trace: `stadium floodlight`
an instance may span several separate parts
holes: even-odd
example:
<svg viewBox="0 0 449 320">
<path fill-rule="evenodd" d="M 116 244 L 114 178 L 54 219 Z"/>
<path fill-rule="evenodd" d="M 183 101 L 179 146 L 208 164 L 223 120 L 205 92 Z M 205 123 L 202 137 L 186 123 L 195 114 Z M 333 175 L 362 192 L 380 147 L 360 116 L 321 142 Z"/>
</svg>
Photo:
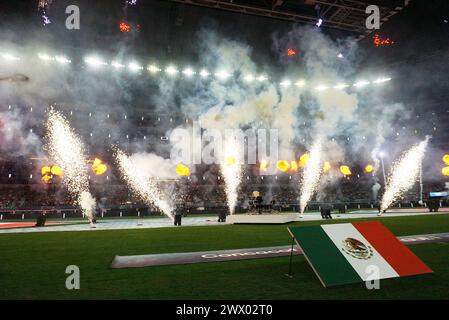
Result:
<svg viewBox="0 0 449 320">
<path fill-rule="evenodd" d="M 54 60 L 54 58 L 46 54 L 40 53 L 38 53 L 39 60 L 40 59 L 45 61 L 49 61 Z"/>
<path fill-rule="evenodd" d="M 154 73 L 153 74 L 161 71 L 161 69 L 155 65 L 153 64 L 152 64 L 148 66 L 147 69 L 150 73 Z"/>
<path fill-rule="evenodd" d="M 371 83 L 369 82 L 371 81 L 361 80 L 356 82 L 352 85 L 355 87 L 363 87 Z"/>
<path fill-rule="evenodd" d="M 169 66 L 165 69 L 165 71 L 168 75 L 172 76 L 178 73 L 180 71 L 174 66 L 171 65 Z"/>
<path fill-rule="evenodd" d="M 388 77 L 386 78 L 379 78 L 373 81 L 374 84 L 378 84 L 386 82 L 391 80 L 392 79 Z"/>
<path fill-rule="evenodd" d="M 188 67 L 186 68 L 181 72 L 187 77 L 191 77 L 192 76 L 196 73 L 192 68 Z"/>
<path fill-rule="evenodd" d="M 305 85 L 305 81 L 303 80 L 299 80 L 294 84 L 299 87 L 303 87 Z"/>
<path fill-rule="evenodd" d="M 225 80 L 231 76 L 230 74 L 223 70 L 221 70 L 217 72 L 216 71 L 215 75 L 218 79 L 223 80 Z"/>
<path fill-rule="evenodd" d="M 135 62 L 132 62 L 128 64 L 128 67 L 131 71 L 136 72 L 143 69 L 143 67 L 139 65 L 139 64 Z"/>
<path fill-rule="evenodd" d="M 120 69 L 125 67 L 126 66 L 116 61 L 112 61 L 114 62 L 111 62 L 111 66 L 117 69 Z"/>
<path fill-rule="evenodd" d="M 95 56 L 88 56 L 90 57 L 86 57 L 84 60 L 87 64 L 93 67 L 98 67 L 103 66 L 108 64 L 99 58 Z"/>
<path fill-rule="evenodd" d="M 3 59 L 10 61 L 15 61 L 20 60 L 20 58 L 9 53 L 1 53 L 0 55 L 1 55 Z"/>
<path fill-rule="evenodd" d="M 291 85 L 291 81 L 287 79 L 285 80 L 283 80 L 280 84 L 281 86 L 286 87 L 290 86 Z"/>
<path fill-rule="evenodd" d="M 267 80 L 268 78 L 267 76 L 263 75 L 259 75 L 256 79 L 257 81 L 262 82 Z"/>
<path fill-rule="evenodd" d="M 349 86 L 348 84 L 340 83 L 342 84 L 338 84 L 333 87 L 335 89 L 343 89 L 349 87 Z"/>
<path fill-rule="evenodd" d="M 323 91 L 329 88 L 327 87 L 329 86 L 323 85 L 318 85 L 318 86 L 314 88 L 318 91 Z"/>
<path fill-rule="evenodd" d="M 253 81 L 254 81 L 254 76 L 251 74 L 247 74 L 249 75 L 245 75 L 243 79 L 244 79 L 245 82 L 249 82 L 249 83 Z"/>
<path fill-rule="evenodd" d="M 207 78 L 210 74 L 206 69 L 202 69 L 199 74 L 201 74 L 199 75 L 203 78 Z"/>
<path fill-rule="evenodd" d="M 63 56 L 59 55 L 60 56 L 56 56 L 55 59 L 58 63 L 65 64 L 72 63 L 70 62 L 72 61 L 67 58 Z"/>
</svg>

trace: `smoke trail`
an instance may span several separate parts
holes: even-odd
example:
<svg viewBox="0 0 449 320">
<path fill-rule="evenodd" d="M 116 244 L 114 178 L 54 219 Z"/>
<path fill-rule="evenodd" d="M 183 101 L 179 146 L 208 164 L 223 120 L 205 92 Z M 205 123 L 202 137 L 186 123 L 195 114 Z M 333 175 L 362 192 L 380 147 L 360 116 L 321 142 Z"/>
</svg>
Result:
<svg viewBox="0 0 449 320">
<path fill-rule="evenodd" d="M 73 130 L 68 122 L 61 113 L 51 108 L 49 114 L 45 127 L 47 131 L 47 135 L 46 140 L 48 141 L 46 147 L 52 160 L 61 167 L 64 175 L 63 181 L 75 203 L 81 206 L 83 215 L 92 221 L 93 215 L 92 215 L 95 202 L 89 191 L 89 181 L 87 171 L 87 167 L 85 155 L 85 147 L 77 134 Z"/>
<path fill-rule="evenodd" d="M 138 164 L 138 163 L 124 153 L 124 152 L 117 148 L 114 155 L 120 172 L 125 181 L 134 193 L 147 203 L 157 207 L 166 215 L 173 220 L 173 207 L 165 198 L 161 189 L 157 184 Z"/>
<path fill-rule="evenodd" d="M 387 181 L 386 189 L 381 202 L 381 211 L 385 210 L 405 192 L 410 189 L 417 180 L 419 173 L 419 169 L 427 147 L 429 137 L 427 136 L 425 140 L 421 142 L 407 151 L 402 156 L 393 166 L 389 177 Z"/>
<path fill-rule="evenodd" d="M 235 142 L 235 139 L 228 139 L 225 144 L 224 149 L 224 162 L 220 166 L 222 174 L 225 180 L 225 189 L 229 211 L 231 215 L 235 213 L 235 207 L 237 203 L 238 195 L 238 188 L 240 184 L 242 171 L 241 164 L 239 161 L 239 155 L 235 153 L 238 149 Z"/>
<path fill-rule="evenodd" d="M 319 184 L 319 180 L 321 175 L 322 169 L 322 151 L 321 142 L 318 138 L 310 150 L 310 155 L 307 164 L 304 169 L 302 179 L 301 185 L 300 206 L 300 214 L 303 215 L 305 208 L 315 192 Z"/>
</svg>

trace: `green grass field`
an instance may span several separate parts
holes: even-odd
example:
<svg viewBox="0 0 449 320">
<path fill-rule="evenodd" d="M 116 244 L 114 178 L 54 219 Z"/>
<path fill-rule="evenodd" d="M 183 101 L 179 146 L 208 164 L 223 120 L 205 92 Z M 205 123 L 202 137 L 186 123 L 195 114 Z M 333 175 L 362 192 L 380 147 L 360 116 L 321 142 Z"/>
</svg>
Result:
<svg viewBox="0 0 449 320">
<path fill-rule="evenodd" d="M 284 245 L 291 242 L 285 225 L 227 225 L 214 226 L 107 231 L 55 232 L 20 234 L 0 234 L 0 299 L 445 299 L 449 298 L 449 243 L 438 243 L 414 245 L 409 247 L 433 270 L 435 274 L 381 281 L 381 290 L 367 290 L 363 284 L 351 285 L 324 289 L 303 256 L 295 256 L 293 260 L 293 278 L 285 277 L 289 261 L 288 257 L 228 262 L 126 269 L 110 269 L 110 264 L 115 254 L 124 255 L 212 250 Z M 385 217 L 380 219 L 396 236 L 442 232 L 449 232 L 449 215 L 426 215 L 409 217 Z M 81 290 L 69 290 L 65 289 L 66 265 L 79 265 L 81 272 Z M 323 222 L 300 222 L 301 225 L 319 224 Z M 340 223 L 346 220 L 331 221 Z"/>
</svg>

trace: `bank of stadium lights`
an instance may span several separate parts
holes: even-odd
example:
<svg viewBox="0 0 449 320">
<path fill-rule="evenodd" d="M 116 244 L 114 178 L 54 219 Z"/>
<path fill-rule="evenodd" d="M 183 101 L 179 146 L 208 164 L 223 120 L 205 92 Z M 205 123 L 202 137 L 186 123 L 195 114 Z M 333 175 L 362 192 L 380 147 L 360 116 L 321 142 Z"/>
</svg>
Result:
<svg viewBox="0 0 449 320">
<path fill-rule="evenodd" d="M 121 69 L 125 67 L 126 66 L 116 61 L 112 61 L 114 62 L 111 62 L 111 66 L 115 68 L 116 69 Z"/>
<path fill-rule="evenodd" d="M 108 63 L 95 56 L 89 56 L 84 59 L 85 63 L 92 67 L 96 68 L 107 65 Z"/>
<path fill-rule="evenodd" d="M 10 61 L 16 61 L 20 60 L 20 58 L 9 53 L 0 53 L 1 57 L 5 60 Z"/>
<path fill-rule="evenodd" d="M 147 69 L 150 73 L 154 74 L 159 72 L 162 71 L 159 67 L 153 64 L 152 64 L 148 66 Z"/>
<path fill-rule="evenodd" d="M 209 73 L 206 69 L 202 69 L 199 73 L 202 78 L 206 78 L 210 75 L 210 71 Z"/>
<path fill-rule="evenodd" d="M 319 91 L 323 91 L 329 88 L 328 86 L 324 85 L 319 85 L 315 87 L 315 90 Z"/>
<path fill-rule="evenodd" d="M 356 82 L 352 85 L 355 87 L 359 87 L 357 88 L 363 87 L 371 83 L 370 81 L 364 80 L 360 80 Z"/>
<path fill-rule="evenodd" d="M 179 73 L 179 71 L 175 66 L 171 65 L 169 65 L 164 71 L 170 76 L 174 76 Z"/>
<path fill-rule="evenodd" d="M 144 69 L 143 68 L 143 67 L 136 62 L 132 62 L 128 64 L 128 68 L 133 72 L 137 72 Z"/>
<path fill-rule="evenodd" d="M 51 56 L 47 54 L 43 53 L 38 53 L 38 55 L 39 59 L 40 59 L 47 62 L 51 61 L 55 61 L 61 64 L 66 64 L 71 63 L 71 60 L 64 56 L 60 55 L 55 56 Z"/>
<path fill-rule="evenodd" d="M 295 82 L 295 86 L 300 87 L 304 87 L 305 85 L 305 80 L 297 80 L 299 81 Z"/>
<path fill-rule="evenodd" d="M 197 75 L 204 79 L 212 75 L 218 79 L 223 81 L 233 76 L 233 73 L 223 70 L 219 70 L 213 74 L 205 69 L 201 69 L 198 73 L 189 67 L 187 67 L 181 71 L 171 64 L 164 69 L 162 69 L 155 64 L 147 65 L 147 71 L 152 74 L 156 74 L 163 71 L 169 76 L 173 76 L 179 73 L 183 74 L 187 79 L 197 74 Z M 87 65 L 95 67 L 110 65 L 113 69 L 122 69 L 126 67 L 133 72 L 137 72 L 143 70 L 144 68 L 136 62 L 132 62 L 126 65 L 116 61 L 112 61 L 110 64 L 98 57 L 94 56 L 89 56 L 84 59 L 84 61 Z M 352 84 L 340 83 L 333 86 L 319 85 L 311 88 L 318 91 L 322 91 L 331 88 L 338 89 L 342 89 L 350 87 L 361 88 L 371 84 L 378 85 L 391 80 L 391 77 L 382 77 L 372 81 L 364 80 L 359 80 Z M 71 63 L 71 60 L 61 55 L 53 56 L 43 53 L 39 53 L 38 56 L 40 60 L 47 61 L 55 61 L 62 64 Z M 243 77 L 244 82 L 251 83 L 255 81 L 261 82 L 269 80 L 267 76 L 263 74 L 257 76 L 252 74 L 248 74 Z M 300 80 L 293 82 L 288 79 L 285 79 L 278 84 L 283 87 L 288 87 L 294 84 L 296 87 L 305 87 L 306 84 L 304 80 Z M 20 60 L 20 58 L 9 53 L 0 52 L 0 57 L 6 60 L 14 61 L 15 60 Z"/>
<path fill-rule="evenodd" d="M 188 67 L 186 68 L 182 71 L 183 75 L 185 75 L 187 77 L 191 77 L 197 73 L 192 69 L 193 68 Z"/>
<path fill-rule="evenodd" d="M 346 88 L 350 86 L 349 84 L 341 83 L 339 84 L 338 84 L 333 87 L 334 89 L 338 89 L 340 90 Z"/>
<path fill-rule="evenodd" d="M 374 84 L 378 84 L 386 82 L 391 80 L 391 78 L 389 77 L 385 77 L 387 78 L 379 78 L 373 81 Z"/>
</svg>

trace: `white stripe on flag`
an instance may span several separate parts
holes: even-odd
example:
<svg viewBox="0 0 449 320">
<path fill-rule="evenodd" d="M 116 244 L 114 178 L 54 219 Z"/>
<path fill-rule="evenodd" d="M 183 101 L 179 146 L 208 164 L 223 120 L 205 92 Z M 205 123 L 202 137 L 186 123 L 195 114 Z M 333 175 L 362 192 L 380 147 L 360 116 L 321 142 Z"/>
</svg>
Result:
<svg viewBox="0 0 449 320">
<path fill-rule="evenodd" d="M 346 223 L 342 224 L 331 225 L 331 224 L 321 226 L 325 232 L 336 246 L 340 252 L 347 260 L 362 279 L 363 281 L 367 280 L 370 275 L 371 274 L 366 272 L 368 266 L 373 265 L 379 267 L 379 275 L 380 279 L 399 277 L 399 275 L 377 251 L 351 223 Z M 353 238 L 362 242 L 366 245 L 370 246 L 373 252 L 371 258 L 365 260 L 363 259 L 356 258 L 343 251 L 344 244 L 343 243 L 346 238 Z M 370 280 L 374 280 L 371 275 Z"/>
</svg>

